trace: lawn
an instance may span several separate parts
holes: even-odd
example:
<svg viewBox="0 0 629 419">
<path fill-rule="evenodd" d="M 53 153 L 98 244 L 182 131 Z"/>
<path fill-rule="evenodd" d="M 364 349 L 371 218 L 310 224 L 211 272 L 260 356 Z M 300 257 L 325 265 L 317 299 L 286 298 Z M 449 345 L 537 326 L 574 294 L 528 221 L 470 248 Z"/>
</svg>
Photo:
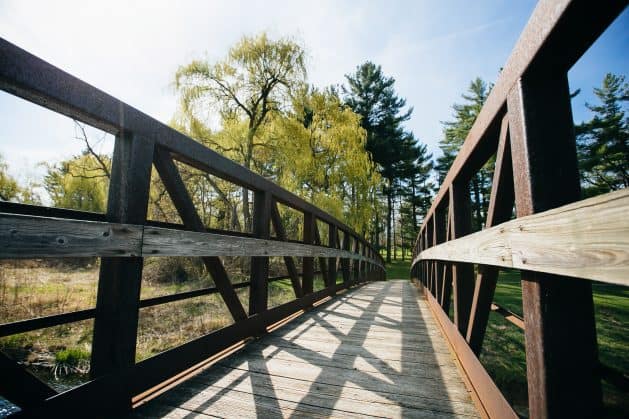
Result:
<svg viewBox="0 0 629 419">
<path fill-rule="evenodd" d="M 523 331 L 506 321 L 501 315 L 491 312 L 486 337 L 481 356 L 481 361 L 505 396 L 520 415 L 527 416 L 527 400 L 526 367 Z M 629 289 L 617 286 L 594 283 L 593 288 L 599 355 L 601 363 L 622 371 L 626 378 L 629 368 Z M 500 275 L 494 298 L 494 302 L 522 316 L 522 305 L 519 271 L 503 271 Z M 604 379 L 602 383 L 606 418 L 625 417 L 629 409 L 629 397 Z M 410 261 L 397 260 L 387 265 L 387 279 L 407 279 L 409 274 Z"/>
</svg>

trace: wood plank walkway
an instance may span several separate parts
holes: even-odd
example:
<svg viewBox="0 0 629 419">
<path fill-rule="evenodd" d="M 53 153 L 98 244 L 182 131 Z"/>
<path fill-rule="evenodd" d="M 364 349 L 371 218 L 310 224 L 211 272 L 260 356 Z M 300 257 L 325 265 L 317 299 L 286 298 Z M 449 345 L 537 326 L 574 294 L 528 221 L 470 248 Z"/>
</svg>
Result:
<svg viewBox="0 0 629 419">
<path fill-rule="evenodd" d="M 242 349 L 136 409 L 135 416 L 181 418 L 204 417 L 416 417 L 426 418 L 479 417 L 446 343 L 425 302 L 407 280 L 370 283 L 348 292 L 305 314 Z"/>
</svg>

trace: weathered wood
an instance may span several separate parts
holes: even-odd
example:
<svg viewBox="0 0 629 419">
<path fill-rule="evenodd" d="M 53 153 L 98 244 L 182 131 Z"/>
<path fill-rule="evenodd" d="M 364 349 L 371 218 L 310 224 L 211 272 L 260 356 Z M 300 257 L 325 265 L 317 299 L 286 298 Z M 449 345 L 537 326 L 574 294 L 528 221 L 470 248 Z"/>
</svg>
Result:
<svg viewBox="0 0 629 419">
<path fill-rule="evenodd" d="M 424 417 L 428 418 L 477 417 L 477 413 L 447 347 L 424 301 L 419 300 L 407 280 L 371 283 L 303 315 L 269 335 L 246 345 L 243 349 L 139 408 L 138 413 L 153 412 L 163 404 L 215 415 L 240 413 L 244 415 L 289 415 L 361 417 L 379 416 Z M 392 327 L 373 333 L 374 319 L 380 312 L 392 322 Z M 332 315 L 347 314 L 341 330 Z M 417 334 L 419 326 L 431 332 Z"/>
<path fill-rule="evenodd" d="M 511 153 L 508 135 L 508 117 L 506 114 L 502 122 L 490 197 L 485 228 L 502 223 L 510 219 L 512 214 L 514 203 L 513 174 L 511 159 Z M 476 354 L 480 354 L 485 333 L 498 276 L 498 270 L 495 266 L 479 265 L 479 272 L 476 279 L 469 323 L 466 338 L 472 349 Z"/>
<path fill-rule="evenodd" d="M 598 372 L 598 356 L 591 283 L 583 280 L 575 281 L 561 276 L 522 270 L 522 298 L 525 326 L 525 340 L 530 416 L 542 418 L 562 416 L 576 418 L 599 417 L 602 403 L 600 376 Z M 518 217 L 548 210 L 580 199 L 580 185 L 569 86 L 567 72 L 547 68 L 545 72 L 528 71 L 508 94 L 508 106 L 513 162 L 516 211 Z M 615 256 L 611 263 L 617 265 L 615 243 L 623 243 L 626 257 L 629 226 L 626 216 L 619 225 L 615 225 L 598 211 L 595 217 L 606 221 L 603 230 L 626 231 L 618 239 L 605 244 L 605 258 L 610 254 Z M 574 220 L 565 214 L 559 224 L 577 231 L 585 232 L 597 243 L 602 243 L 602 237 L 590 226 L 584 227 L 581 220 Z M 599 250 L 595 243 L 593 248 L 582 254 L 587 263 L 597 264 L 600 254 L 591 255 L 591 250 Z M 570 241 L 560 253 L 564 255 L 563 263 L 575 260 L 568 255 L 575 245 Z M 524 244 L 530 246 L 538 242 L 533 235 L 527 237 Z M 621 257 L 620 266 L 624 266 L 626 282 L 627 260 Z M 529 259 L 522 257 L 521 262 L 529 270 Z M 551 235 L 557 245 L 557 231 Z"/>
<path fill-rule="evenodd" d="M 458 262 L 453 264 L 452 272 L 453 282 L 454 321 L 462 335 L 466 333 L 469 321 L 474 290 L 474 276 L 473 265 Z M 449 213 L 451 217 L 451 236 L 453 240 L 471 233 L 471 215 L 469 185 L 466 181 L 462 183 L 453 183 L 450 187 L 449 206 L 450 204 Z"/>
<path fill-rule="evenodd" d="M 629 207 L 629 190 L 622 190 L 591 198 L 533 215 L 522 217 L 444 244 L 425 250 L 416 257 L 415 262 L 431 259 L 472 263 L 550 273 L 629 286 L 629 220 L 626 215 Z"/>
<path fill-rule="evenodd" d="M 198 232 L 205 232 L 205 227 L 196 210 L 183 181 L 169 153 L 158 148 L 155 154 L 155 166 L 165 187 L 183 222 L 187 227 Z M 235 321 L 245 319 L 247 315 L 240 301 L 233 288 L 223 265 L 219 258 L 215 256 L 206 256 L 202 259 L 206 268 L 212 277 L 227 307 Z M 156 253 L 154 248 L 147 251 L 145 248 L 144 253 Z M 148 234 L 154 238 L 157 234 Z"/>
<path fill-rule="evenodd" d="M 0 213 L 0 258 L 26 258 L 57 257 L 128 256 L 140 256 L 142 252 L 142 226 L 126 224 L 70 220 Z"/>
<path fill-rule="evenodd" d="M 268 288 L 269 260 L 268 255 L 264 257 L 252 257 L 251 262 L 251 273 L 249 301 L 249 315 L 263 312 L 267 309 L 268 301 Z M 272 198 L 270 194 L 265 192 L 255 192 L 254 197 L 253 228 L 255 236 L 261 239 L 270 239 L 270 225 Z"/>
<path fill-rule="evenodd" d="M 296 298 L 303 296 L 303 292 L 298 272 L 294 260 L 292 256 L 284 256 L 284 260 L 294 293 Z M 271 218 L 274 230 L 278 239 L 281 240 L 286 240 L 287 238 L 286 232 L 284 228 L 276 202 L 273 202 L 271 209 Z"/>
</svg>

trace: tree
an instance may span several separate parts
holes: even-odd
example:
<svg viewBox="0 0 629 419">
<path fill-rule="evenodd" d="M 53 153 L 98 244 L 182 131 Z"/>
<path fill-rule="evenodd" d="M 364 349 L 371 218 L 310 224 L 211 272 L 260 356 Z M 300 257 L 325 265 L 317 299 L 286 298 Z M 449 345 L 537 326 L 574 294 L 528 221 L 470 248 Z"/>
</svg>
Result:
<svg viewBox="0 0 629 419">
<path fill-rule="evenodd" d="M 47 164 L 47 173 L 44 178 L 44 186 L 52 201 L 53 206 L 87 211 L 104 212 L 106 208 L 107 193 L 109 182 L 108 174 L 111 166 L 110 157 L 102 155 L 98 160 L 87 149 L 83 154 L 61 162 L 57 164 Z M 104 173 L 101 163 L 105 164 L 108 170 Z"/>
<path fill-rule="evenodd" d="M 401 124 L 411 118 L 412 108 L 402 111 L 406 104 L 405 99 L 398 97 L 394 89 L 395 78 L 385 77 L 380 66 L 368 61 L 357 67 L 355 73 L 346 75 L 348 87 L 343 87 L 346 102 L 354 112 L 361 116 L 361 123 L 367 134 L 366 150 L 371 154 L 373 159 L 379 167 L 380 174 L 385 181 L 382 188 L 387 200 L 387 261 L 391 261 L 391 245 L 393 205 L 398 178 L 397 167 L 408 151 L 404 139 L 406 135 Z"/>
<path fill-rule="evenodd" d="M 360 123 L 360 117 L 344 104 L 333 89 L 321 91 L 314 88 L 303 88 L 294 98 L 291 112 L 286 115 L 275 115 L 266 133 L 274 137 L 271 141 L 278 145 L 279 152 L 273 157 L 275 177 L 280 185 L 309 200 L 336 217 L 343 219 L 355 230 L 367 235 L 371 229 L 371 221 L 376 210 L 371 203 L 380 179 L 370 155 L 365 151 L 366 133 Z"/>
<path fill-rule="evenodd" d="M 444 136 L 439 145 L 443 153 L 437 160 L 436 169 L 440 184 L 444 181 L 447 174 L 487 98 L 492 87 L 480 78 L 476 78 L 471 82 L 467 92 L 462 95 L 465 103 L 459 104 L 454 104 L 452 108 L 454 112 L 454 120 L 442 122 Z M 480 228 L 484 221 L 489 201 L 489 195 L 493 169 L 493 158 L 479 172 L 472 177 L 471 184 L 473 220 L 476 228 Z"/>
<path fill-rule="evenodd" d="M 209 121 L 205 117 L 209 107 L 217 111 L 223 122 L 237 125 L 244 120 L 245 130 L 242 136 L 235 138 L 234 144 L 226 145 L 215 142 L 212 147 L 221 153 L 230 151 L 235 159 L 249 169 L 254 168 L 256 161 L 260 161 L 258 154 L 259 150 L 272 146 L 262 141 L 259 131 L 273 113 L 278 112 L 287 104 L 294 89 L 302 84 L 306 76 L 304 48 L 289 39 L 271 40 L 263 33 L 255 37 L 243 37 L 228 53 L 226 58 L 213 64 L 206 61 L 196 60 L 178 69 L 175 78 L 175 86 L 181 97 L 181 126 L 190 128 L 187 132 L 207 126 Z M 251 230 L 251 219 L 248 189 L 242 188 L 243 215 L 246 232 Z"/>
<path fill-rule="evenodd" d="M 592 119 L 576 126 L 578 152 L 580 169 L 584 186 L 584 194 L 590 196 L 624 188 L 629 186 L 629 117 L 626 113 L 624 107 L 629 99 L 629 83 L 625 82 L 625 77 L 609 73 L 604 76 L 601 88 L 593 88 L 594 93 L 600 102 L 599 106 L 585 103 L 587 108 L 595 114 Z"/>
<path fill-rule="evenodd" d="M 30 182 L 24 186 L 20 185 L 19 182 L 8 173 L 8 165 L 4 160 L 3 156 L 0 153 L 0 200 L 5 201 L 14 201 L 19 203 L 32 204 L 41 204 L 41 200 L 35 189 L 38 185 L 32 182 Z"/>
</svg>

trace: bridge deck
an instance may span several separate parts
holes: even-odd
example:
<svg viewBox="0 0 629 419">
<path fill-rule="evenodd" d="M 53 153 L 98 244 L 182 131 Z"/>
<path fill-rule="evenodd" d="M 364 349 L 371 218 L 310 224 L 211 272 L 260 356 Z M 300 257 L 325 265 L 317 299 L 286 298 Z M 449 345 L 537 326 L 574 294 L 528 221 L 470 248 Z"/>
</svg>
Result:
<svg viewBox="0 0 629 419">
<path fill-rule="evenodd" d="M 290 416 L 333 417 L 477 417 L 477 413 L 446 343 L 430 313 L 427 305 L 408 281 L 371 282 L 303 315 L 164 393 L 135 410 L 138 417 L 286 417 Z"/>
</svg>

